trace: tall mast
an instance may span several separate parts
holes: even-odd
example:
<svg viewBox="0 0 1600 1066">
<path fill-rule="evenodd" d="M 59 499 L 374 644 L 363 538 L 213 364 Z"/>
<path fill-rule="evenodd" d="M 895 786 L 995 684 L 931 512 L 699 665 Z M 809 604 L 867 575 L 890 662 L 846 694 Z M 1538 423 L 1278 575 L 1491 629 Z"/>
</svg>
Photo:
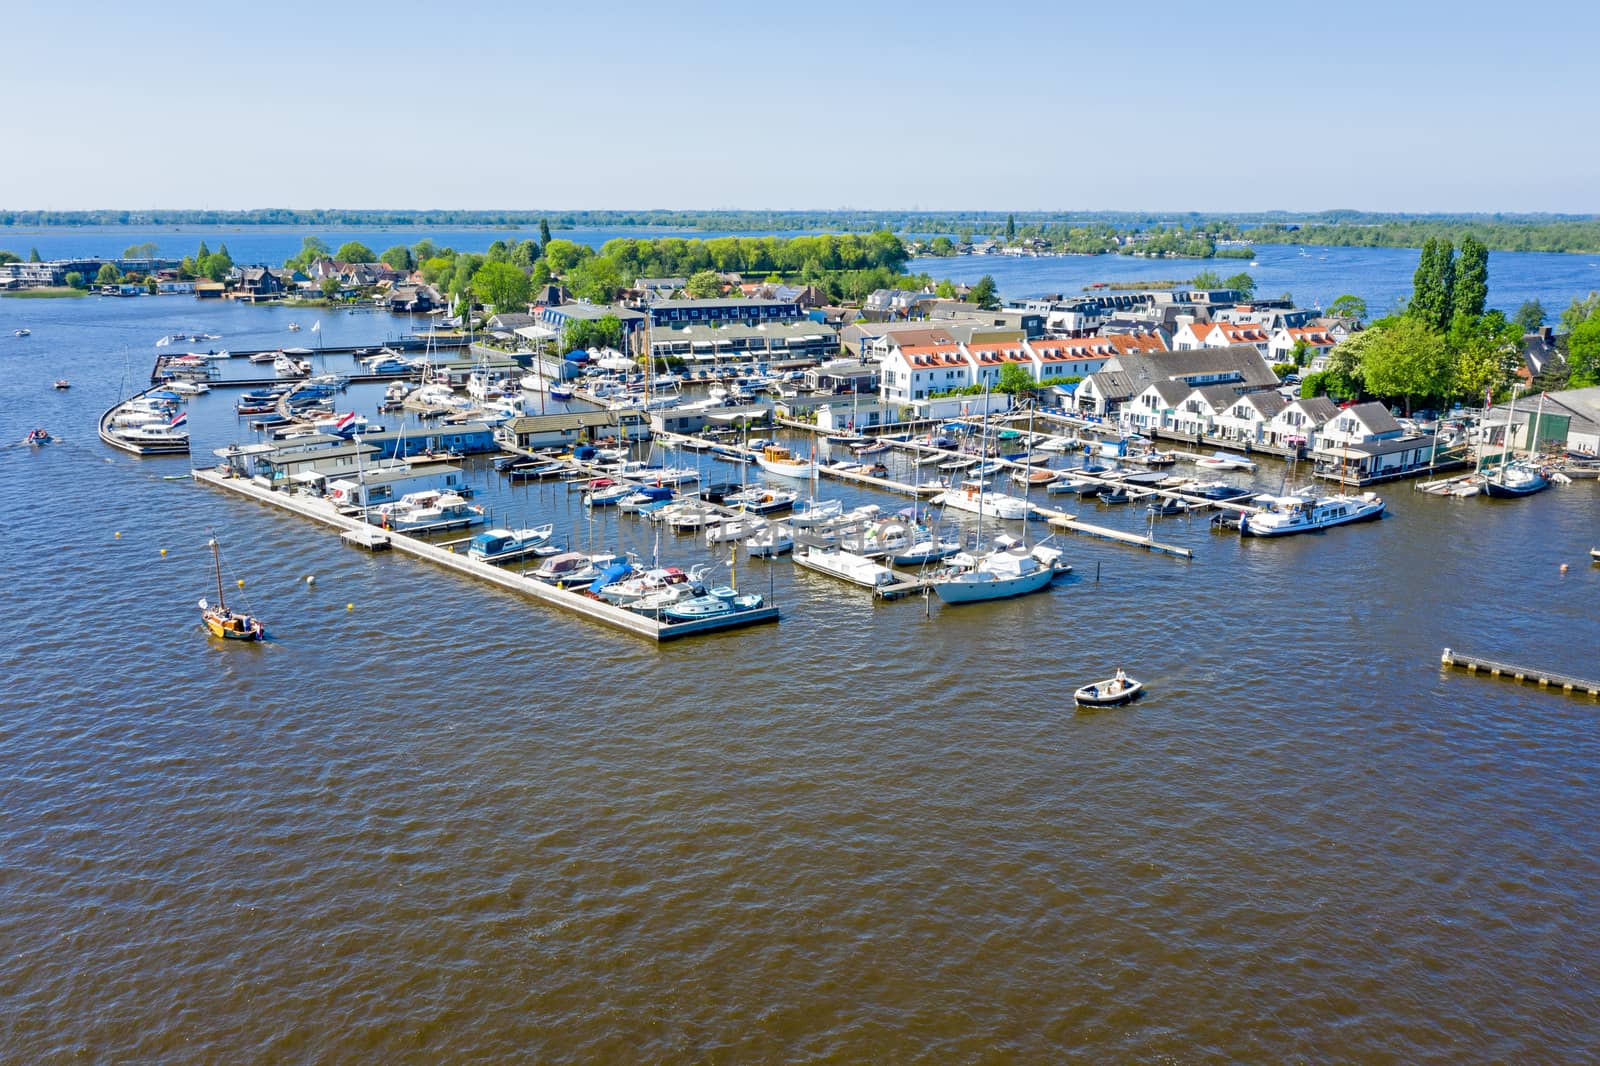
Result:
<svg viewBox="0 0 1600 1066">
<path fill-rule="evenodd" d="M 211 538 L 209 545 L 213 552 L 219 607 L 225 611 L 226 607 L 220 570 L 220 555 L 219 548 L 216 538 Z"/>
<path fill-rule="evenodd" d="M 1517 394 L 1518 385 L 1513 385 L 1512 394 L 1502 441 L 1502 453 L 1500 469 L 1503 473 L 1509 461 L 1511 438 L 1510 439 L 1511 428 Z"/>
<path fill-rule="evenodd" d="M 1530 460 L 1537 460 L 1538 434 L 1546 394 L 1542 391 L 1530 436 L 1528 452 Z"/>
</svg>

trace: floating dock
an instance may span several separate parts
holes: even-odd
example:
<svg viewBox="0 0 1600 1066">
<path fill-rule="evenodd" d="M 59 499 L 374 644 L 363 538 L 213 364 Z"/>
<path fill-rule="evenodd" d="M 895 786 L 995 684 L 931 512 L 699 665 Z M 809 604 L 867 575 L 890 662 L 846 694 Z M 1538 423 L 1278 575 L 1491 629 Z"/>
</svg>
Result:
<svg viewBox="0 0 1600 1066">
<path fill-rule="evenodd" d="M 1474 674 L 1482 673 L 1494 677 L 1535 684 L 1542 688 L 1558 688 L 1565 693 L 1600 698 L 1600 681 L 1586 679 L 1533 668 L 1524 667 L 1464 654 L 1447 647 L 1441 655 L 1441 664 L 1446 667 L 1460 668 Z"/>
<path fill-rule="evenodd" d="M 453 551 L 444 547 L 391 531 L 385 535 L 388 548 L 506 588 L 552 607 L 559 608 L 622 631 L 661 642 L 711 632 L 779 621 L 780 611 L 770 604 L 754 610 L 689 622 L 663 622 L 571 590 L 559 588 Z M 289 496 L 263 487 L 247 479 L 229 477 L 215 469 L 193 470 L 193 481 L 307 518 L 341 531 L 341 539 L 372 551 L 381 549 L 371 535 L 374 527 L 338 511 L 329 501 Z"/>
</svg>

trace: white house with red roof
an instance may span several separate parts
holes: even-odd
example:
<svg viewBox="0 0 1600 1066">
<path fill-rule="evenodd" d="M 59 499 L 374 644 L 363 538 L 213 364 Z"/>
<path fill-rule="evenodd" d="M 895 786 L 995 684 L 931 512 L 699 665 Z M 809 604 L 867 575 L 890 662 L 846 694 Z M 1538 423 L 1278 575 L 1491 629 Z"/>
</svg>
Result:
<svg viewBox="0 0 1600 1066">
<path fill-rule="evenodd" d="M 1287 327 L 1274 331 L 1269 342 L 1268 359 L 1274 364 L 1296 362 L 1295 349 L 1303 344 L 1307 350 L 1302 365 L 1310 365 L 1315 360 L 1324 358 L 1339 343 L 1330 331 L 1316 327 Z"/>
<path fill-rule="evenodd" d="M 1179 351 L 1247 345 L 1254 347 L 1264 358 L 1268 356 L 1271 335 L 1267 329 L 1257 324 L 1221 322 L 1201 323 L 1187 320 L 1173 333 L 1172 350 Z"/>
<path fill-rule="evenodd" d="M 1000 385 L 1002 368 L 1009 363 L 1019 365 L 1033 380 L 1038 380 L 1034 358 L 1023 339 L 1015 341 L 967 344 L 965 350 L 974 368 L 974 384 L 994 389 Z"/>
<path fill-rule="evenodd" d="M 953 344 L 895 345 L 890 348 L 880 362 L 880 397 L 884 403 L 906 404 L 925 399 L 930 395 L 966 387 L 975 383 L 975 366 L 961 345 Z"/>
</svg>

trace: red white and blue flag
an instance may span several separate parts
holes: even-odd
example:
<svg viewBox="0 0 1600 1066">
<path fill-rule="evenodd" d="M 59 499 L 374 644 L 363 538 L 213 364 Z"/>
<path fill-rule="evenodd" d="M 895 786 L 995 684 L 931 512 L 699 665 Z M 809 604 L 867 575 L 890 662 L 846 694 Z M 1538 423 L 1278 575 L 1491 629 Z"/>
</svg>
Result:
<svg viewBox="0 0 1600 1066">
<path fill-rule="evenodd" d="M 341 435 L 354 430 L 357 416 L 355 411 L 351 411 L 339 417 L 335 423 L 334 432 Z"/>
<path fill-rule="evenodd" d="M 169 423 L 168 429 L 175 429 L 180 427 L 186 425 L 188 418 L 188 412 L 185 410 L 179 412 Z"/>
</svg>

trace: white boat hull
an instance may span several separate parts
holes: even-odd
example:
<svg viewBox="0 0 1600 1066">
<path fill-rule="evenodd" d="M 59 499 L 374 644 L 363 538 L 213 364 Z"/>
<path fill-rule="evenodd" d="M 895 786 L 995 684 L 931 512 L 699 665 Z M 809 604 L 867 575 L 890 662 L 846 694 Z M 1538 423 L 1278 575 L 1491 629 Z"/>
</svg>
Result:
<svg viewBox="0 0 1600 1066">
<path fill-rule="evenodd" d="M 1054 570 L 1042 568 L 1015 577 L 969 576 L 964 575 L 935 583 L 932 590 L 946 604 L 955 604 L 1004 599 L 1040 591 L 1054 579 Z"/>
</svg>

